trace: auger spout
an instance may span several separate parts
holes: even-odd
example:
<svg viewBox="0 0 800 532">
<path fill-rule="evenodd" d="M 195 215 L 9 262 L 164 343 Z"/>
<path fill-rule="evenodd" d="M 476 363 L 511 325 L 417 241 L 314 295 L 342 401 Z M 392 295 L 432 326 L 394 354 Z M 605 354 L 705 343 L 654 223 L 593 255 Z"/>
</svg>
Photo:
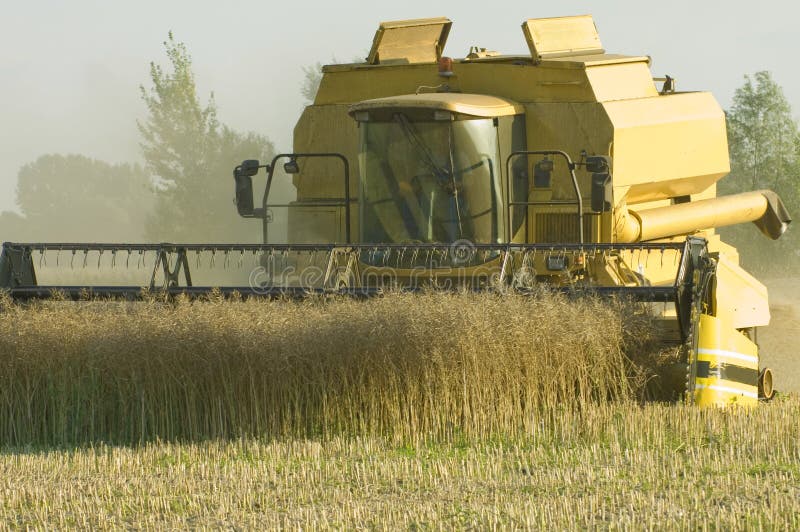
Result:
<svg viewBox="0 0 800 532">
<path fill-rule="evenodd" d="M 749 222 L 753 222 L 765 235 L 774 240 L 779 238 L 786 230 L 791 219 L 783 203 L 777 194 L 769 190 L 759 190 L 715 198 L 638 211 L 624 207 L 617 209 L 615 219 L 617 241 L 621 243 L 632 243 L 693 233 L 699 230 L 722 227 Z"/>
</svg>

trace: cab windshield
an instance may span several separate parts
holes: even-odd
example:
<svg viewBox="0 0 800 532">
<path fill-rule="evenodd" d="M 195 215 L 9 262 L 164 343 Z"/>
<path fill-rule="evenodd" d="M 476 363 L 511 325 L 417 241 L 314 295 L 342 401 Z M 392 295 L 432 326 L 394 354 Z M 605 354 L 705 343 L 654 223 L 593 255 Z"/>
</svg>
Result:
<svg viewBox="0 0 800 532">
<path fill-rule="evenodd" d="M 496 243 L 502 241 L 500 199 L 502 195 L 499 175 L 497 130 L 492 119 L 412 121 L 404 112 L 393 112 L 388 120 L 361 123 L 361 242 L 388 243 L 420 242 L 429 243 L 449 243 L 463 239 L 478 243 Z"/>
</svg>

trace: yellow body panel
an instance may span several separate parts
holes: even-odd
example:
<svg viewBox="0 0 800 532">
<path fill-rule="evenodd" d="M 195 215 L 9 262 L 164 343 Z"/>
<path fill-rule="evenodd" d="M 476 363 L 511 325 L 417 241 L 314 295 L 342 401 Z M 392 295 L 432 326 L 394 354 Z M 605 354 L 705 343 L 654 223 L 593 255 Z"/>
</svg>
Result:
<svg viewBox="0 0 800 532">
<path fill-rule="evenodd" d="M 730 171 L 724 112 L 710 93 L 690 93 L 658 96 L 652 98 L 607 102 L 602 105 L 614 127 L 613 148 L 613 171 L 615 187 L 629 187 L 626 196 L 614 195 L 618 205 L 623 198 L 629 205 L 654 200 L 696 194 L 705 190 Z"/>
<path fill-rule="evenodd" d="M 714 292 L 715 301 L 714 306 L 718 315 L 723 317 L 733 328 L 740 329 L 752 327 L 767 326 L 770 321 L 770 314 L 767 288 L 747 272 L 740 267 L 735 259 L 720 254 L 717 260 L 716 288 Z"/>
<path fill-rule="evenodd" d="M 646 98 L 658 96 L 647 61 L 639 61 L 637 62 L 624 62 L 613 64 L 601 64 L 589 66 L 586 71 L 589 84 L 592 88 L 595 100 L 599 102 L 609 102 L 634 98 Z"/>
<path fill-rule="evenodd" d="M 699 336 L 697 354 L 698 372 L 694 385 L 694 403 L 699 406 L 716 406 L 737 405 L 752 406 L 758 403 L 758 346 L 737 331 L 724 319 L 702 313 L 699 320 Z"/>
<path fill-rule="evenodd" d="M 315 148 L 326 143 L 325 137 L 357 139 L 357 124 L 347 113 L 349 106 L 368 105 L 359 103 L 380 98 L 414 101 L 420 87 L 438 87 L 444 82 L 461 92 L 430 95 L 443 101 L 460 96 L 466 99 L 482 95 L 516 102 L 496 108 L 496 116 L 502 116 L 523 107 L 526 120 L 528 150 L 561 149 L 579 161 L 582 153 L 612 156 L 616 205 L 628 205 L 681 196 L 707 193 L 719 179 L 729 171 L 724 115 L 713 97 L 706 93 L 657 95 L 645 59 L 625 57 L 613 60 L 598 61 L 606 55 L 596 55 L 593 61 L 547 60 L 538 65 L 506 63 L 502 57 L 476 61 L 455 61 L 451 78 L 440 78 L 436 64 L 394 65 L 387 66 L 345 65 L 326 68 L 314 106 L 307 109 L 301 124 L 295 130 L 295 151 L 329 151 Z M 311 181 L 299 186 L 298 197 L 336 197 L 339 189 Z M 470 109 L 470 102 L 449 105 L 450 110 L 459 109 L 467 114 L 491 112 L 483 105 L 478 105 L 482 110 Z M 588 194 L 590 175 L 579 169 L 578 175 L 584 195 Z M 603 241 L 612 241 L 611 226 L 602 229 Z M 358 181 L 358 164 L 352 164 L 353 181 Z"/>
</svg>

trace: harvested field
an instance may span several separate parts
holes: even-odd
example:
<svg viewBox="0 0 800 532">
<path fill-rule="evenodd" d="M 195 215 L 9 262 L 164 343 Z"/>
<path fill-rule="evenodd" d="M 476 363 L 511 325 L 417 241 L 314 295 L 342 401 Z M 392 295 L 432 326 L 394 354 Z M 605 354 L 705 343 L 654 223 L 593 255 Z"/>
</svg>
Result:
<svg viewBox="0 0 800 532">
<path fill-rule="evenodd" d="M 348 300 L 265 301 L 143 302 L 43 302 L 21 307 L 5 299 L 0 321 L 0 445 L 57 445 L 103 442 L 131 444 L 155 440 L 183 441 L 254 436 L 272 438 L 347 435 L 378 435 L 397 440 L 465 434 L 474 437 L 530 431 L 543 409 L 565 403 L 580 406 L 610 399 L 631 399 L 642 393 L 643 375 L 626 358 L 625 349 L 647 337 L 647 319 L 606 303 L 590 299 L 572 301 L 545 293 L 533 299 L 518 295 L 432 294 L 393 294 L 363 302 Z"/>
<path fill-rule="evenodd" d="M 758 339 L 763 358 L 762 363 L 769 366 L 775 371 L 775 385 L 777 390 L 787 392 L 800 393 L 800 329 L 800 277 L 767 279 L 763 282 L 769 289 L 771 321 L 769 326 L 759 330 Z"/>
<path fill-rule="evenodd" d="M 800 526 L 800 401 L 785 398 L 752 410 L 705 410 L 673 405 L 614 403 L 593 405 L 582 412 L 554 409 L 537 418 L 527 435 L 479 440 L 457 437 L 436 442 L 416 441 L 399 445 L 382 438 L 293 439 L 274 442 L 250 439 L 184 444 L 155 443 L 136 448 L 99 446 L 70 450 L 40 452 L 8 449 L 0 455 L 0 521 L 13 528 L 150 529 L 179 528 L 334 529 L 565 529 L 588 528 L 654 529 L 791 530 Z"/>
</svg>

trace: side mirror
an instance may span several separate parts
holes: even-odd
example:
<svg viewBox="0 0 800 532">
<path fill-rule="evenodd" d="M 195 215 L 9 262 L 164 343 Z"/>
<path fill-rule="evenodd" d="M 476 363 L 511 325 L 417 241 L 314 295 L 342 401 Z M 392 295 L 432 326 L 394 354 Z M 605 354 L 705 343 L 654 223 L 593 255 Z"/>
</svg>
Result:
<svg viewBox="0 0 800 532">
<path fill-rule="evenodd" d="M 233 174 L 235 181 L 235 201 L 239 215 L 243 217 L 253 217 L 254 211 L 252 176 L 256 175 L 260 166 L 259 160 L 247 160 L 235 168 Z"/>
<path fill-rule="evenodd" d="M 593 173 L 591 184 L 591 210 L 599 213 L 611 211 L 613 203 L 613 189 L 611 175 L 606 172 L 602 173 Z"/>
<path fill-rule="evenodd" d="M 587 171 L 592 173 L 591 186 L 591 207 L 592 211 L 599 213 L 611 211 L 613 204 L 613 190 L 612 181 L 610 173 L 611 165 L 611 161 L 610 157 L 604 156 L 591 156 L 586 159 L 585 167 Z"/>
<path fill-rule="evenodd" d="M 551 160 L 546 158 L 537 162 L 534 166 L 534 181 L 533 186 L 536 188 L 549 188 L 551 183 L 551 176 L 554 166 L 554 162 Z"/>
<path fill-rule="evenodd" d="M 260 162 L 257 160 L 244 160 L 240 166 L 241 171 L 242 175 L 249 177 L 255 176 L 257 174 L 260 167 Z"/>
<path fill-rule="evenodd" d="M 284 164 L 284 170 L 286 174 L 295 174 L 299 173 L 299 166 L 297 160 L 293 158 Z"/>
<path fill-rule="evenodd" d="M 593 173 L 610 173 L 610 158 L 605 156 L 591 156 L 586 158 L 586 171 Z"/>
</svg>

